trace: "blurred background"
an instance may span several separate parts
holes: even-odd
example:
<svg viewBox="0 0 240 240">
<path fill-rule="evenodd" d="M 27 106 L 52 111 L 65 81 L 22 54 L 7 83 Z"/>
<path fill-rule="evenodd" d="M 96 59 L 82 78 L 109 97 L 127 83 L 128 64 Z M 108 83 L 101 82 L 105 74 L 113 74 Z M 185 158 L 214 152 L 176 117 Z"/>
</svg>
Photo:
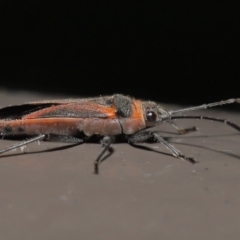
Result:
<svg viewBox="0 0 240 240">
<path fill-rule="evenodd" d="M 25 90 L 31 90 L 39 92 L 79 96 L 95 96 L 117 93 L 131 95 L 137 98 L 149 99 L 161 102 L 189 104 L 196 104 L 236 97 L 240 97 L 239 88 L 239 24 L 239 13 L 237 7 L 229 4 L 200 1 L 152 1 L 143 3 L 133 1 L 36 1 L 1 1 L 0 8 L 2 12 L 0 16 L 1 27 L 0 50 L 0 89 Z"/>
</svg>

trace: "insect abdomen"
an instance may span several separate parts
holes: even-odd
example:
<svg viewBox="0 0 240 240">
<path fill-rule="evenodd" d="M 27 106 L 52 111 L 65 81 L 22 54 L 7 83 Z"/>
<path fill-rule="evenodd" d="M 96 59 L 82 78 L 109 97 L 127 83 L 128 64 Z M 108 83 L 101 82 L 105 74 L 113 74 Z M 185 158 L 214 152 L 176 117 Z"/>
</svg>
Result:
<svg viewBox="0 0 240 240">
<path fill-rule="evenodd" d="M 0 121 L 0 134 L 3 136 L 8 136 L 35 135 L 44 134 L 67 135 L 75 135 L 79 133 L 79 132 L 83 132 L 86 136 L 91 136 L 95 134 L 104 135 L 102 136 L 109 135 L 117 135 L 122 133 L 120 124 L 117 119 L 110 119 L 88 118 L 61 118 L 63 119 L 57 118 L 59 119 L 32 119 L 18 120 L 4 121 Z"/>
<path fill-rule="evenodd" d="M 90 136 L 97 134 L 104 136 L 108 136 L 121 134 L 122 132 L 121 126 L 118 120 L 116 119 L 109 119 L 91 118 L 86 118 L 84 121 L 82 126 L 81 127 L 81 128 L 85 135 Z"/>
<path fill-rule="evenodd" d="M 33 135 L 46 134 L 67 135 L 74 135 L 78 133 L 79 132 L 78 127 L 78 123 L 77 119 L 29 119 L 25 120 L 18 120 L 4 121 L 0 121 L 0 134 L 4 136 L 14 136 L 29 135 L 29 136 Z"/>
</svg>

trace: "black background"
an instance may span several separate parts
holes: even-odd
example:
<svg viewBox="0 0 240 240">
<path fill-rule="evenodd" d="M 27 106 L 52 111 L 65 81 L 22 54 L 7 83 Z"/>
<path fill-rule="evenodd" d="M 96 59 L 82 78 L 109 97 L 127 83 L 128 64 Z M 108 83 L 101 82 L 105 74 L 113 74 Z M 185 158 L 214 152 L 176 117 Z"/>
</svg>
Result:
<svg viewBox="0 0 240 240">
<path fill-rule="evenodd" d="M 240 97 L 239 88 L 239 40 L 237 36 L 239 32 L 239 13 L 236 6 L 226 4 L 201 1 L 195 1 L 191 3 L 184 1 L 78 1 L 39 1 L 1 1 L 1 9 L 0 20 L 2 25 L 0 45 L 1 51 L 0 57 L 1 61 L 0 87 L 15 90 L 33 90 L 41 92 L 69 94 L 79 96 L 95 96 L 117 93 L 127 94 L 132 96 L 164 102 L 193 104 L 214 101 L 234 97 Z"/>
</svg>

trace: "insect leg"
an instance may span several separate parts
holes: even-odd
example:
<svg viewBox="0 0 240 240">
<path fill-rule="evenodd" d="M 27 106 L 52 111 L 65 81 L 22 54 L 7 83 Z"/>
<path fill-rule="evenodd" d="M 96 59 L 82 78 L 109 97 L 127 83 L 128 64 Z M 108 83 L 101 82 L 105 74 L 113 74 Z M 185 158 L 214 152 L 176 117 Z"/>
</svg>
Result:
<svg viewBox="0 0 240 240">
<path fill-rule="evenodd" d="M 148 131 L 143 131 L 145 132 L 139 132 L 135 134 L 129 138 L 130 143 L 132 144 L 140 142 L 145 141 L 150 138 L 154 138 L 155 139 L 159 142 L 163 144 L 172 154 L 174 157 L 188 161 L 191 163 L 196 163 L 197 161 L 193 159 L 195 158 L 188 157 L 184 155 L 177 149 L 172 145 L 169 143 L 156 133 Z"/>
<path fill-rule="evenodd" d="M 153 137 L 151 132 L 149 131 L 140 131 L 142 132 L 138 132 L 133 135 L 132 135 L 129 137 L 128 138 L 130 144 L 138 143 L 143 142 Z"/>
<path fill-rule="evenodd" d="M 172 145 L 169 143 L 156 133 L 153 132 L 152 135 L 156 140 L 164 145 L 165 145 L 165 147 L 169 149 L 172 153 L 174 157 L 188 161 L 191 163 L 197 163 L 197 162 L 194 158 L 188 157 L 184 155 L 177 149 Z"/>
<path fill-rule="evenodd" d="M 110 136 L 106 136 L 102 139 L 101 143 L 103 147 L 103 148 L 96 160 L 95 159 L 94 166 L 94 173 L 97 174 L 99 173 L 99 164 L 101 163 L 102 159 L 101 159 L 104 154 L 109 148 L 111 144 L 112 144 L 114 139 L 112 139 L 114 138 Z"/>
<path fill-rule="evenodd" d="M 197 131 L 197 128 L 195 126 L 188 128 L 182 128 L 177 125 L 171 121 L 170 123 L 172 127 L 173 127 L 177 130 L 179 134 L 185 134 L 191 132 Z"/>
<path fill-rule="evenodd" d="M 19 143 L 9 147 L 5 148 L 1 150 L 0 149 L 0 154 L 14 149 L 18 148 L 22 146 L 24 146 L 28 144 L 33 142 L 42 140 L 46 138 L 47 136 L 46 134 L 42 134 L 27 140 L 25 140 Z"/>
</svg>

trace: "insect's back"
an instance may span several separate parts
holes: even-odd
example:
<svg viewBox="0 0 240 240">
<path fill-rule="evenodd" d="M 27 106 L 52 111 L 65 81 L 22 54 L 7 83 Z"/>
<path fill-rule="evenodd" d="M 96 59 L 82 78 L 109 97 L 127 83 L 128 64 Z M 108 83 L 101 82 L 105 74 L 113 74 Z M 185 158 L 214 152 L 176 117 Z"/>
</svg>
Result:
<svg viewBox="0 0 240 240">
<path fill-rule="evenodd" d="M 105 135 L 132 134 L 144 128 L 145 126 L 144 120 L 142 115 L 141 101 L 137 101 L 122 95 L 117 94 L 112 96 L 86 99 L 75 99 L 34 102 L 15 106 L 11 106 L 0 109 L 0 134 L 5 136 L 26 135 L 53 134 L 58 135 L 78 135 L 78 133 L 83 132 L 86 136 L 90 136 L 97 134 L 105 136 Z"/>
</svg>

